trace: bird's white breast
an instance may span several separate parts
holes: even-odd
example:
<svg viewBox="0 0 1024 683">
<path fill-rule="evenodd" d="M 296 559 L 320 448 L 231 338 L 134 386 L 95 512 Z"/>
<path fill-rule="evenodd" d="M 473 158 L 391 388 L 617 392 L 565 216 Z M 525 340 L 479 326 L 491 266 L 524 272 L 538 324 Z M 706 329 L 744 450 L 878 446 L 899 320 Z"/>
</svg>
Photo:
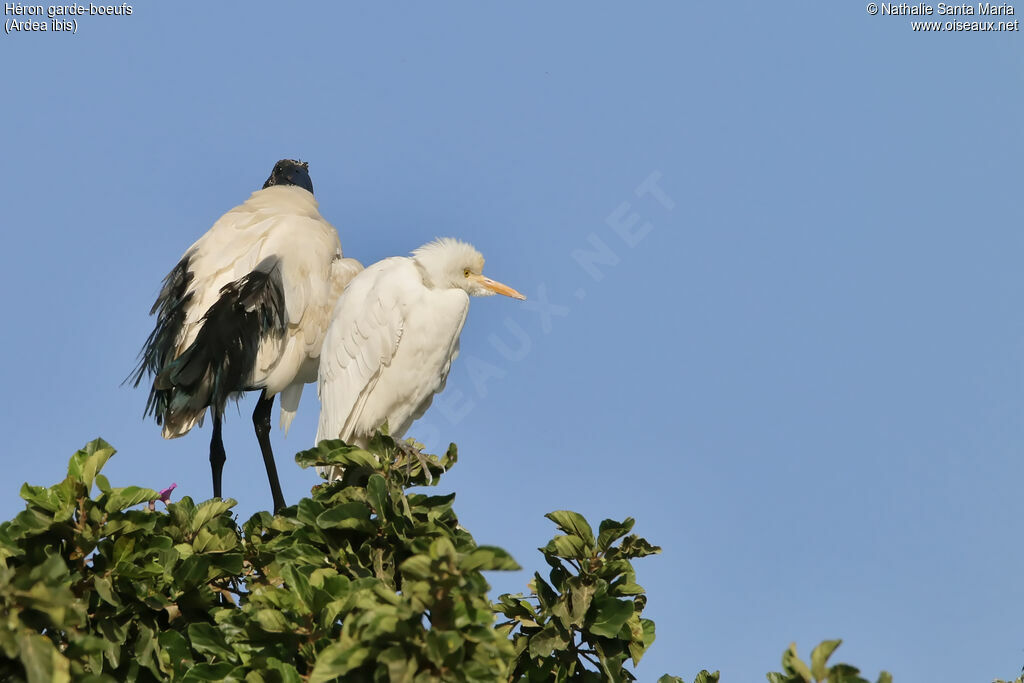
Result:
<svg viewBox="0 0 1024 683">
<path fill-rule="evenodd" d="M 465 291 L 453 289 L 433 289 L 424 283 L 422 273 L 411 258 L 394 257 L 374 264 L 357 276 L 339 298 L 324 342 L 319 371 L 319 389 L 322 407 L 317 439 L 336 438 L 357 442 L 372 433 L 386 421 L 393 435 L 400 436 L 416 417 L 426 409 L 434 393 L 443 387 L 468 310 L 469 298 Z"/>
<path fill-rule="evenodd" d="M 457 351 L 457 343 L 467 315 L 469 298 L 465 291 L 456 289 L 432 290 L 423 288 L 416 299 L 403 304 L 405 323 L 400 344 L 390 365 L 383 368 L 379 379 L 363 410 L 364 419 L 356 425 L 356 434 L 370 434 L 383 421 L 379 416 L 386 416 L 392 434 L 400 437 L 429 406 L 435 394 L 443 388 L 454 356 Z"/>
</svg>

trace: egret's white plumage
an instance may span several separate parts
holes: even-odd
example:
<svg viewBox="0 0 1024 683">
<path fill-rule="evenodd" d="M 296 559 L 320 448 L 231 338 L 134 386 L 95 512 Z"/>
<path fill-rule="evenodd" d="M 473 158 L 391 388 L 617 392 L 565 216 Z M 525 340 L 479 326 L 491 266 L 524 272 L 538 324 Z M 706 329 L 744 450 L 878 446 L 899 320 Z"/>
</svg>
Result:
<svg viewBox="0 0 1024 683">
<path fill-rule="evenodd" d="M 365 440 L 386 421 L 393 437 L 399 438 L 428 409 L 435 394 L 443 390 L 453 360 L 459 353 L 459 338 L 469 309 L 469 297 L 499 293 L 519 299 L 526 298 L 513 289 L 482 276 L 483 256 L 469 244 L 445 237 L 416 249 L 411 257 L 392 257 L 372 265 L 357 275 L 338 299 L 323 345 L 319 370 L 320 419 L 316 440 L 340 438 L 347 442 L 365 445 Z"/>
<path fill-rule="evenodd" d="M 226 402 L 244 391 L 263 390 L 252 417 L 268 472 L 276 510 L 284 506 L 269 439 L 273 397 L 281 394 L 281 427 L 287 431 L 298 407 L 304 383 L 315 381 L 321 348 L 335 301 L 362 265 L 343 256 L 337 230 L 320 215 L 305 162 L 280 160 L 261 190 L 255 191 L 247 201 L 224 214 L 185 254 L 167 277 L 151 313 L 157 313 L 156 326 L 143 349 L 134 378 L 136 387 L 147 374 L 154 377 L 146 411 L 155 416 L 165 438 L 180 437 L 202 422 L 208 407 L 215 418 L 210 450 L 215 496 L 221 496 L 220 475 L 225 458 L 220 425 Z"/>
</svg>

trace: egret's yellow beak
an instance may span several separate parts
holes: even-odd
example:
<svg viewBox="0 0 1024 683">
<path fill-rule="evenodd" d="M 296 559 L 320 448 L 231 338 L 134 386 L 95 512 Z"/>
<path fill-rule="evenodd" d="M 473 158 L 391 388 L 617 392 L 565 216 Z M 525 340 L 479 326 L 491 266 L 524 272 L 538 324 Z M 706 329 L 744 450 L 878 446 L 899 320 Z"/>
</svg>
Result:
<svg viewBox="0 0 1024 683">
<path fill-rule="evenodd" d="M 475 274 L 468 276 L 485 288 L 495 293 L 511 297 L 520 300 L 526 300 L 525 296 L 516 290 L 508 286 L 481 275 Z"/>
</svg>

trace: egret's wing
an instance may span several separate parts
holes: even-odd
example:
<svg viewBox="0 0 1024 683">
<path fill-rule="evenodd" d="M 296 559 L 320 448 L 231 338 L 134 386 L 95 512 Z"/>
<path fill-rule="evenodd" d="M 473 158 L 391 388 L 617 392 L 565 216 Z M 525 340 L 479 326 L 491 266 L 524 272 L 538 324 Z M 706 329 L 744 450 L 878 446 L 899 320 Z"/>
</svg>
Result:
<svg viewBox="0 0 1024 683">
<path fill-rule="evenodd" d="M 432 404 L 434 396 L 443 392 L 446 386 L 447 379 L 453 362 L 458 357 L 460 350 L 460 337 L 468 312 L 469 302 L 467 297 L 464 305 L 447 328 L 452 330 L 452 336 L 448 343 L 449 352 L 445 355 L 447 359 L 440 368 L 436 380 L 436 388 L 426 394 L 400 428 L 401 432 L 398 436 L 402 436 L 412 423 L 422 417 Z"/>
<path fill-rule="evenodd" d="M 401 302 L 405 288 L 423 285 L 415 268 L 407 258 L 393 258 L 375 264 L 354 278 L 337 301 L 321 352 L 318 388 L 321 404 L 321 411 L 316 441 L 335 438 L 351 440 L 353 428 L 383 369 L 391 363 L 400 343 L 405 323 Z"/>
</svg>

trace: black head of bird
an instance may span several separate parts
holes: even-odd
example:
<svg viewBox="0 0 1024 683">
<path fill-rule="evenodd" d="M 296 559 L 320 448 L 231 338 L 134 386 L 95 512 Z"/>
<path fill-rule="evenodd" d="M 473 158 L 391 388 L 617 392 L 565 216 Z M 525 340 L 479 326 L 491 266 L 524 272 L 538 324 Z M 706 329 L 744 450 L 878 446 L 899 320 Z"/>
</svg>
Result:
<svg viewBox="0 0 1024 683">
<path fill-rule="evenodd" d="M 263 189 L 276 185 L 291 185 L 301 187 L 313 194 L 313 185 L 308 170 L 308 163 L 290 159 L 282 159 L 276 163 L 270 175 L 264 184 Z"/>
</svg>

